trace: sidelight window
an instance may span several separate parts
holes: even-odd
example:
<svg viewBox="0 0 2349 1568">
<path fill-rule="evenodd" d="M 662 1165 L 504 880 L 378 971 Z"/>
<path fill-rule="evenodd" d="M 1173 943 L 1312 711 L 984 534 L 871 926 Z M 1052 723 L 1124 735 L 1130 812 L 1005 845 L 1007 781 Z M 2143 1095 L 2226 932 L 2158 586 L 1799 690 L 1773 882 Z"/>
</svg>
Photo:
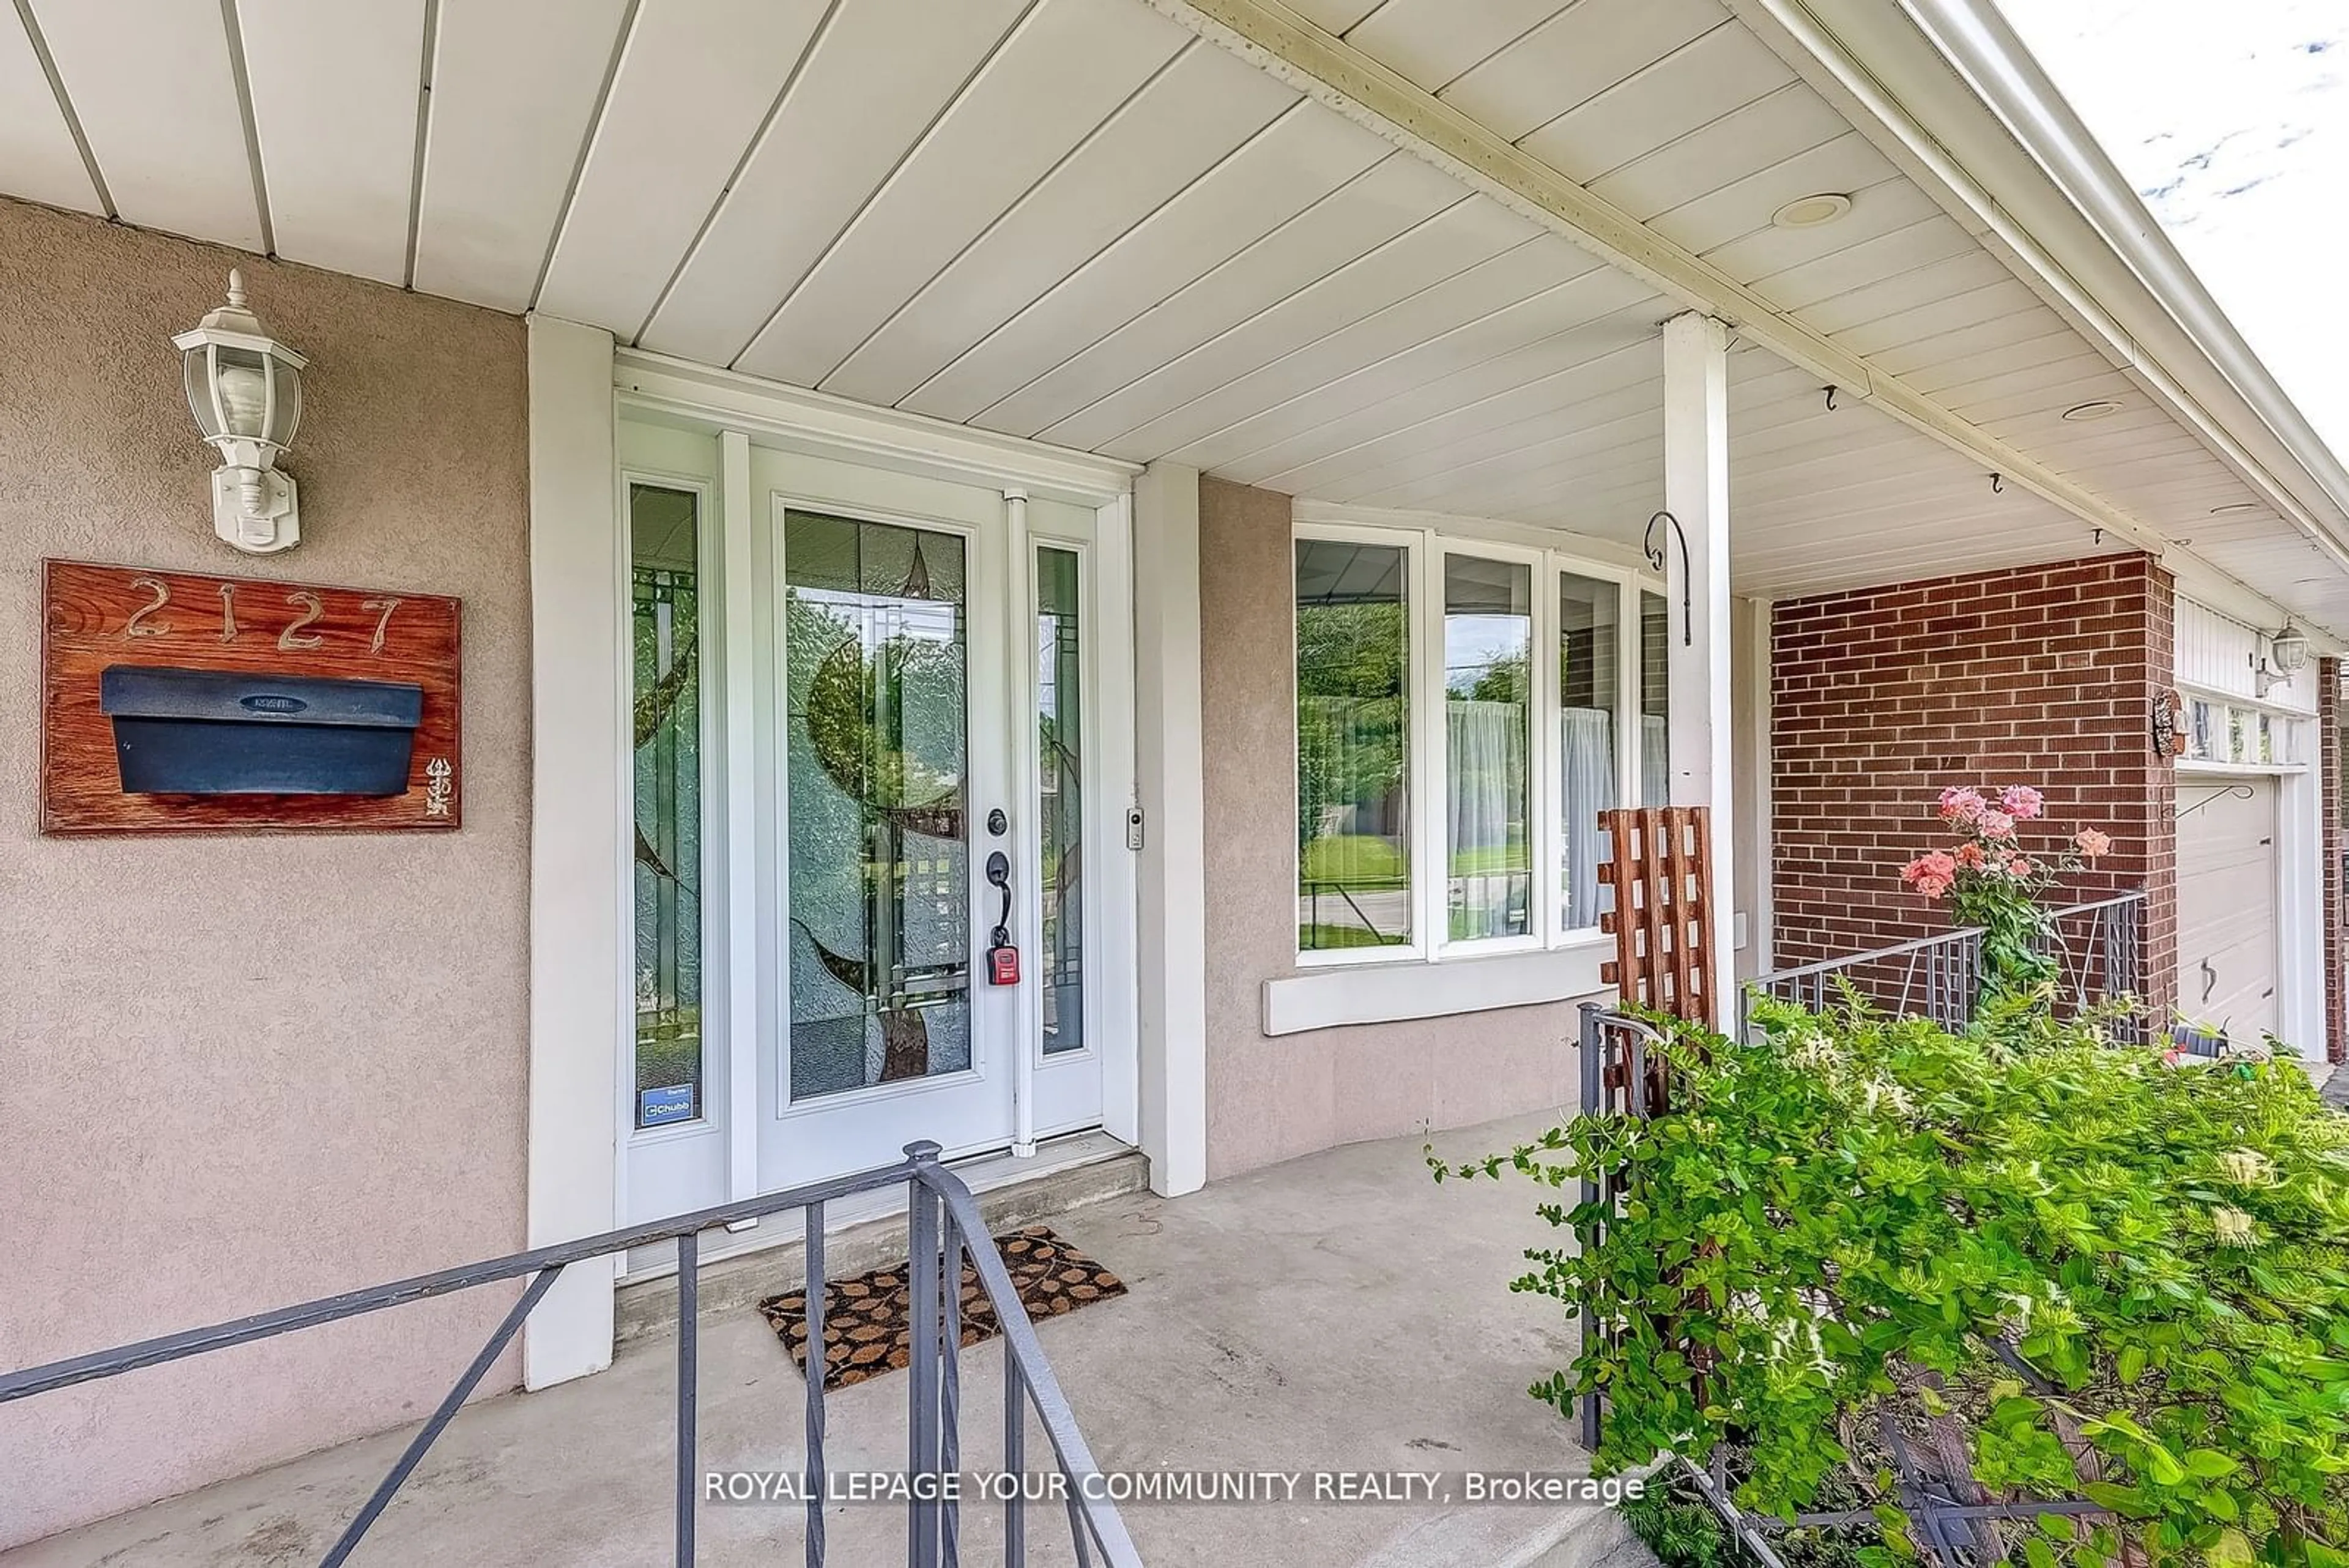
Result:
<svg viewBox="0 0 2349 1568">
<path fill-rule="evenodd" d="M 701 774 L 701 624 L 698 591 L 699 494 L 690 490 L 631 482 L 628 487 L 631 593 L 636 1042 L 636 1127 L 641 1129 L 698 1120 L 703 1116 Z"/>
</svg>

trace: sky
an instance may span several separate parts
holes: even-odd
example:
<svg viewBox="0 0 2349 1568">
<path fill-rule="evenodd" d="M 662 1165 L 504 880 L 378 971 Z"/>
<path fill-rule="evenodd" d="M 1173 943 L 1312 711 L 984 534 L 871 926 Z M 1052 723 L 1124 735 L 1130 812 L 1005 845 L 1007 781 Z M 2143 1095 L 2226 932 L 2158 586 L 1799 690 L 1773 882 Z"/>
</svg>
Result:
<svg viewBox="0 0 2349 1568">
<path fill-rule="evenodd" d="M 2222 308 L 2335 453 L 2349 452 L 2349 0 L 1998 0 L 2001 9 L 2154 213 Z"/>
</svg>

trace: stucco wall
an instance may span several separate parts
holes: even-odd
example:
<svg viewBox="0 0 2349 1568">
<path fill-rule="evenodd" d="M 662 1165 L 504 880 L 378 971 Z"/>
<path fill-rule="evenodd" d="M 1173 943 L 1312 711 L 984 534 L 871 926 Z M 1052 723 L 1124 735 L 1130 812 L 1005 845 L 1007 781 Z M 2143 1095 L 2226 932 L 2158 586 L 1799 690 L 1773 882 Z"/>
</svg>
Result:
<svg viewBox="0 0 2349 1568">
<path fill-rule="evenodd" d="M 349 279 L 0 201 L 0 275 L 9 279 L 8 365 L 0 385 L 0 1366 L 34 1363 L 509 1250 L 523 1244 L 529 697 L 525 373 L 520 321 Z M 38 564 L 46 556 L 454 595 L 463 597 L 464 827 L 455 833 L 48 840 L 37 836 Z M 423 1305 L 0 1408 L 0 1546 L 382 1427 L 422 1416 L 512 1299 L 499 1291 Z M 207 472 L 167 339 L 219 300 L 230 265 L 241 265 L 263 321 L 311 357 L 304 425 L 285 466 L 301 483 L 304 544 L 284 557 L 243 558 L 212 536 Z"/>
<path fill-rule="evenodd" d="M 1570 1104 L 1575 1095 L 1575 1013 L 1568 1002 L 1268 1037 L 1262 1033 L 1261 991 L 1265 981 L 1296 972 L 1296 765 L 1290 497 L 1203 477 L 1200 505 L 1206 894 L 1207 909 L 1207 1137 L 1210 1180 L 1342 1143 L 1474 1123 L 1511 1113 Z"/>
</svg>

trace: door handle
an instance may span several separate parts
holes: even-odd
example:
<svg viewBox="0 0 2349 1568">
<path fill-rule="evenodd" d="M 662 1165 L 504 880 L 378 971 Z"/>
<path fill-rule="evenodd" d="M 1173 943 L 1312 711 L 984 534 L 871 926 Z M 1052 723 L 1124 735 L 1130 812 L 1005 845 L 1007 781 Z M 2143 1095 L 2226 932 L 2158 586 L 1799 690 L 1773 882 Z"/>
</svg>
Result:
<svg viewBox="0 0 2349 1568">
<path fill-rule="evenodd" d="M 1009 925 L 1012 911 L 1012 895 L 1009 884 L 1010 863 L 1006 853 L 999 849 L 990 852 L 985 866 L 986 880 L 1001 892 L 1001 904 L 999 918 L 993 928 L 992 945 L 999 947 L 1009 945 Z"/>
</svg>

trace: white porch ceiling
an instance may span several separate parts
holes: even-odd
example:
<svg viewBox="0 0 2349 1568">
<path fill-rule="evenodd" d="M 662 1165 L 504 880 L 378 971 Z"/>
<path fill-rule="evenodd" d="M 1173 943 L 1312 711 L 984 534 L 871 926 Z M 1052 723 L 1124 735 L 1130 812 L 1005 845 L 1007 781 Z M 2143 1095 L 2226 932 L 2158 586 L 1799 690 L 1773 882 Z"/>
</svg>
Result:
<svg viewBox="0 0 2349 1568">
<path fill-rule="evenodd" d="M 1660 324 L 1674 305 L 1133 0 L 18 0 L 16 26 L 0 19 L 0 182 L 9 192 L 512 311 L 532 308 L 596 324 L 643 348 L 1008 433 L 1136 460 L 1168 459 L 1330 502 L 1538 522 L 1629 541 L 1661 499 Z M 2349 635 L 2349 583 L 2273 512 L 2213 513 L 2256 498 L 2249 488 L 1713 0 L 1291 0 L 1297 9 L 1890 374 L 2323 628 Z M 1816 380 L 1752 348 L 1733 361 L 1733 574 L 1741 591 L 1781 596 L 2096 549 L 2089 525 L 1865 405 L 1828 410 Z M 1851 193 L 1851 214 L 1816 231 L 1773 227 L 1782 203 L 1821 190 Z M 2095 424 L 2063 421 L 2064 408 L 2108 397 L 2124 411 Z"/>
</svg>

